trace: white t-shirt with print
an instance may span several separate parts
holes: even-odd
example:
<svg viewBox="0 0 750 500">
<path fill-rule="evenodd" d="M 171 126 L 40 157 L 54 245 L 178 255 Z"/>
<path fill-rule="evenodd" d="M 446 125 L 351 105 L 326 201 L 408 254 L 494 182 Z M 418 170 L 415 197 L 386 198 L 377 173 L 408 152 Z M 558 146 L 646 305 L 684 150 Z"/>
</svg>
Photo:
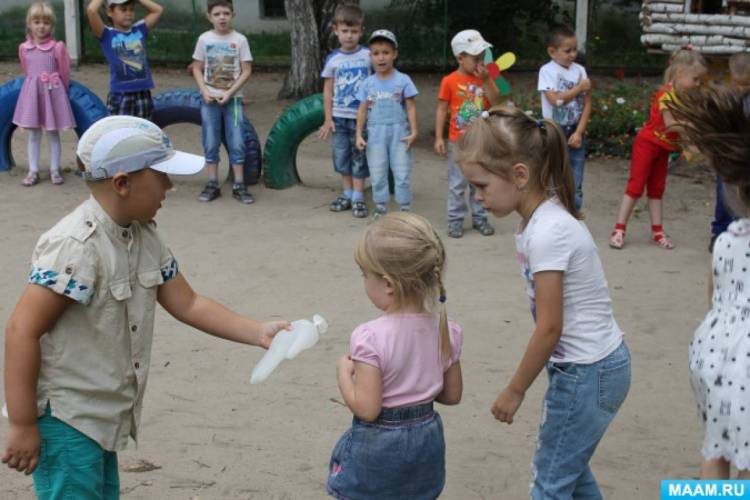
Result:
<svg viewBox="0 0 750 500">
<path fill-rule="evenodd" d="M 541 94 L 542 114 L 544 118 L 552 120 L 561 125 L 573 125 L 578 123 L 582 114 L 584 106 L 584 93 L 580 94 L 566 104 L 559 106 L 555 106 L 549 101 L 544 93 L 545 91 L 562 92 L 568 91 L 587 77 L 586 69 L 579 64 L 573 63 L 567 68 L 553 61 L 551 61 L 540 68 L 538 80 L 538 90 Z"/>
<path fill-rule="evenodd" d="M 234 30 L 227 34 L 223 35 L 211 30 L 200 35 L 194 51 L 193 59 L 204 62 L 204 81 L 209 91 L 212 96 L 221 97 L 231 87 L 241 74 L 241 62 L 249 62 L 253 60 L 247 39 L 244 35 Z M 238 97 L 242 95 L 241 90 L 236 93 Z"/>
<path fill-rule="evenodd" d="M 623 335 L 613 316 L 608 286 L 596 246 L 587 228 L 583 222 L 574 218 L 555 198 L 545 201 L 537 208 L 525 228 L 516 235 L 516 248 L 522 274 L 527 283 L 527 291 L 531 304 L 532 315 L 536 318 L 536 306 L 533 274 L 543 271 L 563 271 L 563 325 L 561 337 L 550 358 L 551 362 L 571 362 L 581 364 L 590 364 L 605 358 L 621 344 Z"/>
</svg>

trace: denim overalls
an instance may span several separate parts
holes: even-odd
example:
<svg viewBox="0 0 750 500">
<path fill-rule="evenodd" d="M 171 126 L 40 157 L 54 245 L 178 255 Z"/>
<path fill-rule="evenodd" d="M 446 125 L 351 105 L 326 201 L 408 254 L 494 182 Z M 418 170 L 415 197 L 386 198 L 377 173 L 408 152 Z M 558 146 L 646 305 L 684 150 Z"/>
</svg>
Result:
<svg viewBox="0 0 750 500">
<path fill-rule="evenodd" d="M 372 99 L 369 95 L 367 125 L 367 141 L 366 156 L 371 178 L 373 197 L 373 201 L 377 204 L 387 204 L 390 198 L 388 187 L 388 171 L 389 165 L 393 174 L 395 186 L 395 199 L 400 206 L 407 207 L 411 205 L 412 198 L 411 185 L 411 153 L 402 139 L 411 134 L 405 107 L 402 87 L 401 99 L 397 100 L 390 98 Z M 391 79 L 398 78 L 398 73 L 395 69 Z M 375 74 L 369 78 L 378 78 Z"/>
</svg>

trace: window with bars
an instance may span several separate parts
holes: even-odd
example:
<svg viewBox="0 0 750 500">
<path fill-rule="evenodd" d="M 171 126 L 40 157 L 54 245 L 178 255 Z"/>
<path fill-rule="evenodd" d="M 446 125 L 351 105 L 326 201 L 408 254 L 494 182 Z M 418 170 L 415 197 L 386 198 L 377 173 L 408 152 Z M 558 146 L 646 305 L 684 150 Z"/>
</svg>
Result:
<svg viewBox="0 0 750 500">
<path fill-rule="evenodd" d="M 285 8 L 284 4 L 284 0 L 260 0 L 260 9 L 261 17 L 268 18 L 285 18 L 286 16 Z"/>
</svg>

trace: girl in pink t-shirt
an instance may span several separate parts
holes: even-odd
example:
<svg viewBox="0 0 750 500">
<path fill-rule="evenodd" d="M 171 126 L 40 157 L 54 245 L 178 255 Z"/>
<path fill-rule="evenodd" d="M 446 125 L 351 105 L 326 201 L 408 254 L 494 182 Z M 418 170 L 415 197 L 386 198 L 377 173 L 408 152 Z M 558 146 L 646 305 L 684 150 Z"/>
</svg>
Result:
<svg viewBox="0 0 750 500">
<path fill-rule="evenodd" d="M 29 172 L 22 182 L 23 186 L 33 186 L 39 182 L 39 153 L 42 131 L 46 129 L 50 152 L 50 177 L 53 184 L 63 184 L 63 178 L 60 172 L 61 145 L 59 131 L 64 129 L 73 128 L 76 124 L 68 96 L 68 91 L 70 72 L 70 61 L 63 41 L 56 41 L 52 35 L 55 23 L 55 13 L 46 2 L 35 2 L 29 8 L 26 19 L 28 37 L 18 48 L 19 59 L 24 71 L 25 77 L 17 102 L 13 117 L 13 124 L 28 130 L 28 148 Z"/>
<path fill-rule="evenodd" d="M 385 215 L 368 227 L 355 252 L 355 260 L 363 272 L 365 290 L 370 301 L 385 314 L 356 328 L 351 336 L 350 353 L 339 360 L 337 368 L 338 384 L 344 400 L 354 415 L 352 427 L 340 439 L 333 450 L 327 485 L 328 493 L 337 498 L 435 499 L 440 495 L 445 481 L 445 445 L 441 418 L 433 408 L 433 400 L 448 405 L 458 404 L 462 394 L 462 376 L 459 361 L 463 333 L 457 324 L 447 319 L 443 281 L 445 251 L 439 237 L 426 219 L 411 213 L 402 212 Z M 439 316 L 429 311 L 438 301 L 441 307 Z"/>
</svg>

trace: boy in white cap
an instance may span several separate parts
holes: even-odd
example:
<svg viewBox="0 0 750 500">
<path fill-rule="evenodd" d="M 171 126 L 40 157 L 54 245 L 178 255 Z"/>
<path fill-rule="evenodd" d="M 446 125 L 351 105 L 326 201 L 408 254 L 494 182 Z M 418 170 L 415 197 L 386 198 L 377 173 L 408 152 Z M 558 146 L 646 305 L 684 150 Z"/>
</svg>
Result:
<svg viewBox="0 0 750 500">
<path fill-rule="evenodd" d="M 11 468 L 33 474 L 36 494 L 41 499 L 60 498 L 115 499 L 120 495 L 116 452 L 125 448 L 129 437 L 137 439 L 144 392 L 148 376 L 156 301 L 179 321 L 218 337 L 267 349 L 275 333 L 290 326 L 286 321 L 258 322 L 241 316 L 192 290 L 168 247 L 162 242 L 153 219 L 172 184 L 167 174 L 191 175 L 202 169 L 204 158 L 173 150 L 169 138 L 155 124 L 136 117 L 119 116 L 100 119 L 80 137 L 77 159 L 92 196 L 40 237 L 34 251 L 29 281 L 6 327 L 5 367 L 5 394 L 10 422 L 2 461 Z"/>
<path fill-rule="evenodd" d="M 450 43 L 458 64 L 458 69 L 442 79 L 438 95 L 438 101 L 436 113 L 434 150 L 439 156 L 448 156 L 448 186 L 449 190 L 447 203 L 448 237 L 461 238 L 464 232 L 464 220 L 468 211 L 465 194 L 468 185 L 472 216 L 472 226 L 485 236 L 494 235 L 494 229 L 487 220 L 487 212 L 476 200 L 474 187 L 469 185 L 453 158 L 453 145 L 461 136 L 465 128 L 485 110 L 500 103 L 501 97 L 498 89 L 483 62 L 484 51 L 492 45 L 484 40 L 477 30 L 465 30 L 456 34 Z M 447 150 L 444 139 L 445 124 L 449 114 L 450 119 Z"/>
<path fill-rule="evenodd" d="M 87 8 L 86 14 L 93 33 L 99 41 L 102 52 L 110 67 L 110 89 L 107 100 L 107 106 L 111 115 L 130 115 L 150 119 L 153 111 L 151 90 L 154 86 L 147 58 L 146 45 L 147 37 L 162 15 L 163 8 L 153 0 L 91 0 Z M 137 2 L 148 12 L 142 20 L 135 22 L 135 6 Z M 106 15 L 111 19 L 112 27 L 106 26 L 100 14 L 102 3 L 106 2 Z"/>
</svg>

